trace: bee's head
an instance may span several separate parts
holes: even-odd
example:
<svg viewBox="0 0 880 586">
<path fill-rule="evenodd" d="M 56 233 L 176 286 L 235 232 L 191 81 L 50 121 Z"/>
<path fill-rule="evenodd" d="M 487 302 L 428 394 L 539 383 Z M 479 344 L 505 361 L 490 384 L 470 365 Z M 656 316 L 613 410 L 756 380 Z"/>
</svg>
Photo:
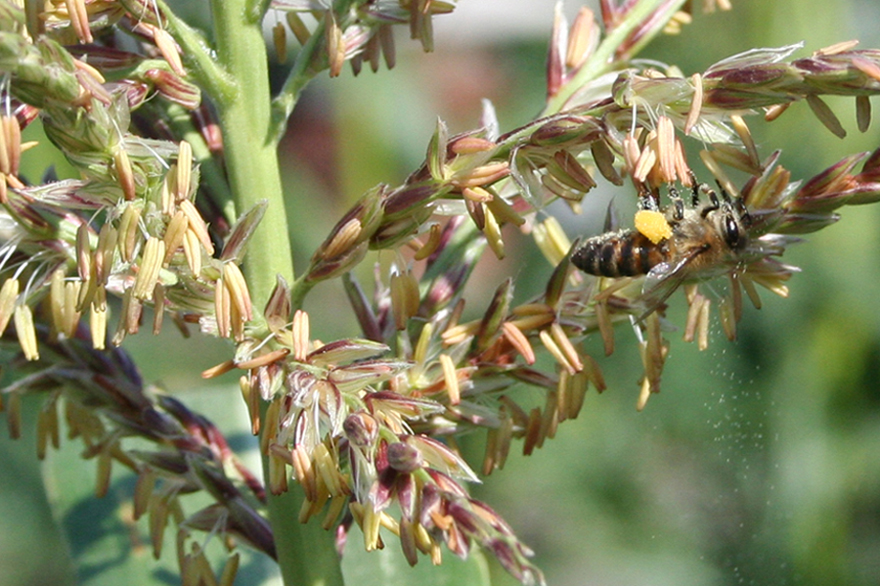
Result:
<svg viewBox="0 0 880 586">
<path fill-rule="evenodd" d="M 747 229 L 748 219 L 747 212 L 742 213 L 733 205 L 729 202 L 724 202 L 715 212 L 717 229 L 724 239 L 728 247 L 732 250 L 742 250 L 748 243 L 748 233 Z"/>
</svg>

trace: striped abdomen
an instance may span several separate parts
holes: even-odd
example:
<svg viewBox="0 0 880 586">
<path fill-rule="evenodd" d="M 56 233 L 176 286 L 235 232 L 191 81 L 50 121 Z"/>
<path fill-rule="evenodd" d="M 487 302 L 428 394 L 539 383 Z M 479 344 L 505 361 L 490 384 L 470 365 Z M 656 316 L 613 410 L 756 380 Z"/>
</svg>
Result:
<svg viewBox="0 0 880 586">
<path fill-rule="evenodd" d="M 598 276 L 611 277 L 638 276 L 647 274 L 652 268 L 667 259 L 666 242 L 655 244 L 642 234 L 634 230 L 627 230 L 594 237 L 587 240 L 572 254 L 571 261 L 578 268 L 587 273 Z"/>
</svg>

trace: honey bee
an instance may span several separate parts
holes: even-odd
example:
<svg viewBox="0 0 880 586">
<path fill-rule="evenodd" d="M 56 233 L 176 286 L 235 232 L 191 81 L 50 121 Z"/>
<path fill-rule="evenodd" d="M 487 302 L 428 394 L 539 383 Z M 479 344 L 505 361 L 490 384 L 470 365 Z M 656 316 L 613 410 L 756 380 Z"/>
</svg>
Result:
<svg viewBox="0 0 880 586">
<path fill-rule="evenodd" d="M 729 269 L 729 261 L 734 260 L 745 250 L 749 242 L 748 229 L 752 221 L 740 198 L 732 199 L 723 189 L 721 198 L 705 185 L 699 186 L 694 184 L 691 207 L 687 207 L 674 188 L 670 189 L 670 204 L 662 211 L 670 229 L 668 236 L 656 242 L 638 230 L 630 229 L 612 232 L 589 238 L 572 253 L 571 262 L 579 269 L 589 274 L 606 277 L 647 276 L 643 291 L 650 293 L 662 290 L 655 298 L 655 305 L 659 305 L 681 282 L 708 278 Z M 656 209 L 656 203 L 649 197 L 642 197 L 643 209 Z M 708 202 L 700 203 L 700 192 L 707 194 Z"/>
</svg>

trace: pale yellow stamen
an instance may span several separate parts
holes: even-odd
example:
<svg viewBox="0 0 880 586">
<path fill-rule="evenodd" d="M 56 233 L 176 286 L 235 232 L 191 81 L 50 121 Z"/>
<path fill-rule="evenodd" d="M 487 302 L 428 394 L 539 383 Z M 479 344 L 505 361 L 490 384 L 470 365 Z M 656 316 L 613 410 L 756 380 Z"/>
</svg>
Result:
<svg viewBox="0 0 880 586">
<path fill-rule="evenodd" d="M 439 224 L 434 223 L 429 227 L 428 239 L 418 250 L 414 255 L 415 261 L 423 260 L 435 252 L 440 244 L 442 234 L 442 230 Z"/>
<path fill-rule="evenodd" d="M 215 319 L 217 324 L 218 334 L 221 338 L 227 338 L 230 336 L 231 322 L 231 301 L 229 291 L 225 285 L 221 276 L 215 283 L 214 298 Z"/>
<path fill-rule="evenodd" d="M 460 391 L 456 369 L 451 357 L 445 354 L 440 354 L 439 359 L 442 370 L 447 392 L 449 398 L 450 404 L 455 405 L 459 404 L 460 400 Z"/>
<path fill-rule="evenodd" d="M 252 303 L 248 288 L 244 276 L 238 266 L 232 262 L 228 262 L 223 265 L 223 277 L 225 285 L 229 290 L 231 300 L 234 304 L 240 316 L 246 321 L 250 321 L 253 317 Z"/>
<path fill-rule="evenodd" d="M 186 215 L 181 211 L 177 211 L 168 223 L 164 237 L 165 253 L 162 264 L 167 267 L 175 253 L 183 244 L 188 227 L 188 220 Z"/>
<path fill-rule="evenodd" d="M 750 131 L 742 116 L 735 114 L 729 116 L 733 127 L 745 147 L 749 157 L 750 162 L 755 169 L 759 168 L 761 163 L 758 154 L 757 149 Z"/>
<path fill-rule="evenodd" d="M 173 37 L 166 30 L 153 26 L 153 39 L 160 52 L 172 69 L 178 76 L 185 77 L 187 72 L 183 65 L 177 45 Z"/>
<path fill-rule="evenodd" d="M 138 225 L 140 218 L 140 209 L 132 204 L 127 204 L 120 219 L 118 231 L 119 237 L 117 242 L 122 259 L 126 262 L 130 262 L 134 257 L 138 241 L 139 231 Z"/>
<path fill-rule="evenodd" d="M 283 23 L 279 22 L 274 25 L 272 30 L 273 36 L 273 43 L 278 62 L 282 64 L 286 63 L 287 59 L 287 44 L 286 29 Z"/>
<path fill-rule="evenodd" d="M 501 229 L 494 215 L 490 213 L 485 215 L 485 224 L 483 232 L 486 237 L 487 242 L 490 248 L 499 260 L 505 258 L 504 245 L 501 233 Z"/>
<path fill-rule="evenodd" d="M 107 329 L 107 308 L 106 303 L 99 305 L 92 303 L 90 307 L 89 322 L 92 344 L 94 348 L 99 350 L 104 349 Z"/>
<path fill-rule="evenodd" d="M 579 354 L 559 323 L 555 321 L 550 328 L 552 337 L 565 356 L 568 363 L 571 365 L 575 372 L 579 372 L 584 368 Z"/>
<path fill-rule="evenodd" d="M 189 222 L 190 229 L 195 233 L 203 247 L 209 255 L 213 255 L 214 248 L 209 235 L 206 223 L 199 213 L 195 206 L 189 199 L 179 202 L 179 209 L 185 213 Z"/>
<path fill-rule="evenodd" d="M 192 229 L 188 229 L 185 233 L 183 242 L 184 254 L 191 272 L 194 277 L 198 277 L 201 272 L 201 267 L 202 257 L 200 243 L 197 235 Z"/>
<path fill-rule="evenodd" d="M 26 359 L 30 361 L 34 361 L 39 359 L 39 354 L 35 328 L 32 311 L 30 307 L 23 303 L 17 303 L 13 311 L 13 319 L 19 344 Z"/>
<path fill-rule="evenodd" d="M 859 44 L 859 40 L 851 40 L 839 42 L 827 47 L 818 50 L 814 52 L 814 56 L 826 56 L 833 55 L 848 51 L 854 48 Z"/>
<path fill-rule="evenodd" d="M 145 300 L 151 298 L 154 287 L 158 278 L 165 252 L 164 242 L 156 237 L 149 237 L 145 244 L 139 269 L 133 288 L 133 293 L 134 297 L 140 300 Z"/>
<path fill-rule="evenodd" d="M 440 336 L 445 346 L 450 346 L 462 342 L 468 338 L 474 336 L 478 330 L 481 322 L 479 321 L 471 321 L 471 322 L 456 325 L 445 330 Z"/>
<path fill-rule="evenodd" d="M 293 12 L 286 12 L 286 19 L 287 23 L 300 45 L 305 45 L 311 36 L 311 33 L 297 13 Z"/>
<path fill-rule="evenodd" d="M 689 135 L 699 120 L 702 106 L 703 96 L 703 85 L 701 75 L 696 73 L 690 78 L 694 88 L 694 92 L 686 120 L 685 119 L 684 130 L 685 135 Z"/>
<path fill-rule="evenodd" d="M 184 140 L 179 143 L 179 149 L 175 172 L 176 188 L 175 201 L 181 201 L 189 198 L 190 185 L 192 178 L 192 166 L 193 158 L 192 147 L 189 142 Z"/>
<path fill-rule="evenodd" d="M 539 331 L 539 337 L 543 345 L 563 368 L 573 375 L 577 371 L 569 361 L 566 355 L 554 340 L 550 333 L 546 329 Z"/>
<path fill-rule="evenodd" d="M 302 310 L 297 310 L 294 315 L 292 324 L 294 359 L 301 362 L 305 360 L 309 350 L 310 327 L 308 314 Z"/>
<path fill-rule="evenodd" d="M 535 353 L 533 348 L 524 334 L 514 323 L 508 321 L 503 323 L 501 327 L 504 337 L 519 354 L 525 359 L 526 363 L 530 365 L 535 363 L 536 359 Z"/>
<path fill-rule="evenodd" d="M 124 197 L 128 202 L 136 198 L 136 189 L 135 182 L 130 160 L 126 151 L 120 146 L 114 154 L 114 163 L 119 184 L 123 192 Z"/>
<path fill-rule="evenodd" d="M 290 353 L 289 349 L 284 348 L 282 349 L 278 349 L 244 361 L 238 362 L 235 365 L 238 369 L 249 370 L 274 363 L 286 357 Z"/>
<path fill-rule="evenodd" d="M 676 150 L 675 131 L 672 121 L 666 116 L 662 116 L 658 119 L 657 126 L 657 149 L 659 161 L 659 168 L 661 179 L 665 182 L 671 182 L 676 179 L 675 172 L 675 154 Z"/>
</svg>

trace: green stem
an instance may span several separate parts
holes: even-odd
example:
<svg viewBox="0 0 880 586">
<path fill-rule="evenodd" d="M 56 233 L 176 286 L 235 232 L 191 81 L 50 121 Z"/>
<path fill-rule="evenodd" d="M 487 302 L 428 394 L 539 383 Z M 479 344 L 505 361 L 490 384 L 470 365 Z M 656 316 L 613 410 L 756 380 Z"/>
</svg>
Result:
<svg viewBox="0 0 880 586">
<path fill-rule="evenodd" d="M 571 98 L 587 83 L 606 72 L 615 61 L 613 57 L 629 35 L 640 26 L 644 26 L 646 19 L 655 11 L 663 7 L 663 12 L 652 24 L 652 31 L 630 49 L 630 58 L 652 38 L 661 31 L 668 19 L 680 9 L 686 0 L 642 0 L 628 12 L 625 18 L 607 35 L 587 62 L 560 89 L 555 96 L 549 99 L 541 117 L 560 112 Z"/>
<path fill-rule="evenodd" d="M 286 127 L 288 118 L 293 110 L 303 89 L 316 74 L 327 66 L 326 55 L 322 55 L 320 64 L 314 63 L 316 51 L 324 47 L 324 23 L 322 19 L 297 55 L 294 65 L 287 77 L 283 86 L 272 103 L 273 117 L 272 135 L 277 141 L 282 136 Z"/>
<path fill-rule="evenodd" d="M 218 62 L 236 83 L 234 91 L 214 96 L 224 136 L 224 151 L 237 214 L 241 214 L 264 199 L 269 201 L 269 211 L 255 232 L 249 245 L 250 254 L 244 267 L 251 295 L 260 310 L 274 287 L 276 274 L 280 274 L 290 283 L 295 279 L 275 141 L 271 137 L 271 120 L 268 57 L 259 18 L 248 18 L 245 0 L 215 0 L 212 2 Z"/>
<path fill-rule="evenodd" d="M 296 60 L 287 77 L 283 86 L 274 100 L 272 105 L 274 116 L 273 135 L 277 141 L 285 130 L 288 118 L 293 110 L 303 89 L 314 76 L 329 67 L 329 59 L 325 40 L 326 28 L 326 21 L 320 17 L 316 26 L 312 31 L 310 36 L 297 55 Z M 331 3 L 338 27 L 345 30 L 356 17 L 356 6 L 367 3 L 371 0 L 336 0 Z M 257 2 L 261 0 L 252 0 Z"/>
<path fill-rule="evenodd" d="M 163 1 L 159 0 L 160 11 L 165 18 L 168 30 L 182 49 L 182 54 L 189 68 L 199 80 L 200 84 L 216 101 L 223 96 L 230 97 L 235 89 L 235 85 L 228 73 L 222 69 L 214 59 L 211 52 L 204 39 L 192 28 L 175 14 Z"/>
<path fill-rule="evenodd" d="M 271 115 L 267 51 L 261 28 L 262 15 L 256 14 L 251 0 L 212 0 L 212 4 L 218 62 L 235 82 L 234 91 L 214 96 L 224 135 L 225 152 L 230 184 L 239 214 L 264 199 L 268 200 L 268 211 L 253 236 L 244 268 L 247 281 L 257 308 L 262 308 L 274 287 L 276 275 L 280 274 L 290 283 L 294 282 L 294 270 Z M 279 565 L 286 586 L 331 586 L 343 584 L 339 559 L 336 553 L 333 534 L 323 530 L 317 523 L 300 524 L 297 517 L 303 500 L 303 493 L 298 487 L 279 496 L 268 496 L 268 514 L 275 539 Z M 267 474 L 267 460 L 264 456 L 264 470 Z"/>
<path fill-rule="evenodd" d="M 305 273 L 295 282 L 294 282 L 291 288 L 291 304 L 292 310 L 302 309 L 305 298 L 314 285 L 314 283 L 305 279 Z"/>
</svg>

